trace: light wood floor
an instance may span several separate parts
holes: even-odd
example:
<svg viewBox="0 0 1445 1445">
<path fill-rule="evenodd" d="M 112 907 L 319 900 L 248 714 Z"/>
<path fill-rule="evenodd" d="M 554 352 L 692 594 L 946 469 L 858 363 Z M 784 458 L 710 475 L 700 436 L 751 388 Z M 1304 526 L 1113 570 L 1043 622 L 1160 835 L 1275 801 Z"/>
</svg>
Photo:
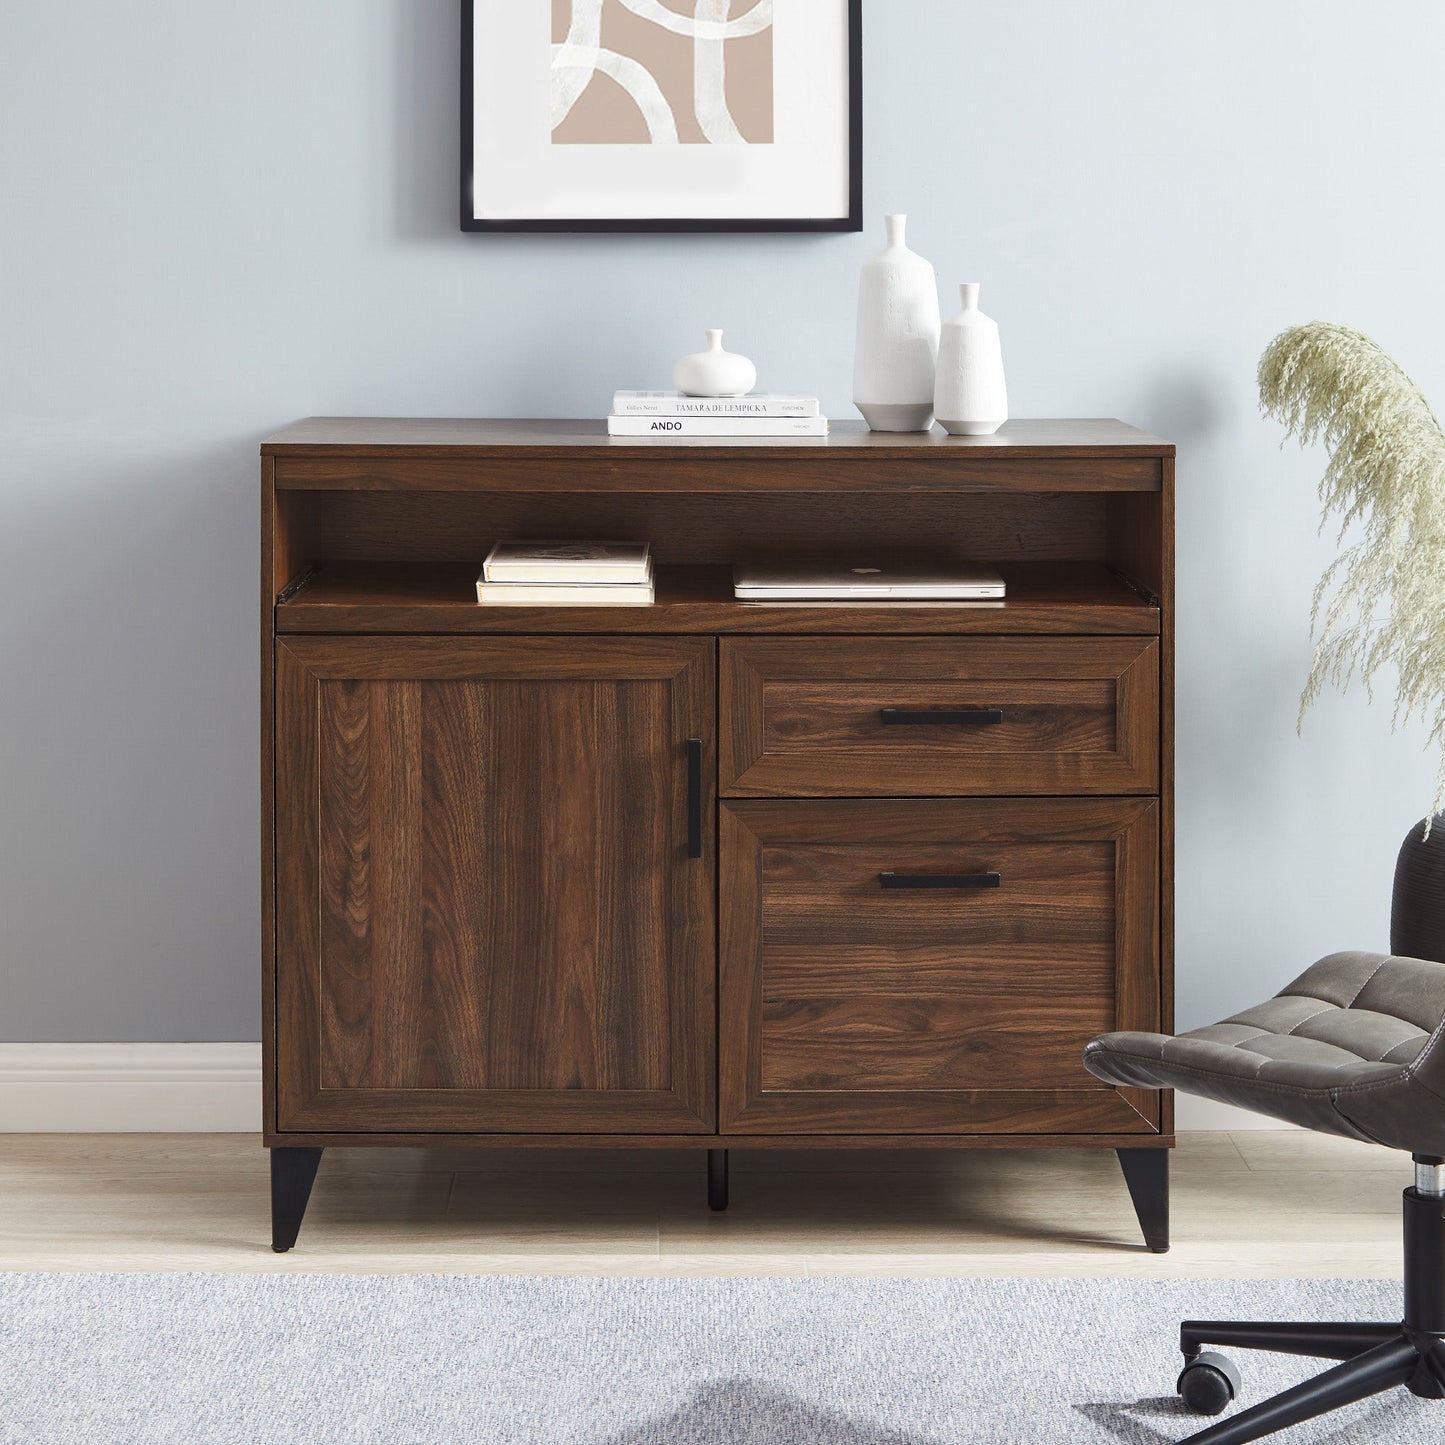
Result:
<svg viewBox="0 0 1445 1445">
<path fill-rule="evenodd" d="M 1296 1131 L 1187 1134 L 1173 1159 L 1173 1250 L 1160 1257 L 1144 1251 L 1117 1163 L 1107 1151 L 869 1152 L 734 1152 L 730 1212 L 707 1211 L 702 1153 L 337 1150 L 326 1154 L 297 1249 L 280 1257 L 269 1250 L 267 1159 L 256 1137 L 233 1135 L 0 1136 L 0 1270 L 181 1270 L 502 1273 L 1210 1276 L 1397 1276 L 1400 1266 L 1399 1197 L 1411 1174 L 1406 1155 Z"/>
</svg>

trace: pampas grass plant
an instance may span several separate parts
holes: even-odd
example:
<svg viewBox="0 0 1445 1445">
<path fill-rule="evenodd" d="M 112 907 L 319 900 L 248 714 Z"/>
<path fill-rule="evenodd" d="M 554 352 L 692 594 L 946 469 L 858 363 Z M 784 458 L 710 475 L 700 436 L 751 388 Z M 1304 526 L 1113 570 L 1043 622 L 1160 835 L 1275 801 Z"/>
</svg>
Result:
<svg viewBox="0 0 1445 1445">
<path fill-rule="evenodd" d="M 1418 716 L 1429 724 L 1429 745 L 1445 746 L 1445 431 L 1419 388 L 1378 345 L 1362 333 L 1340 325 L 1318 322 L 1284 331 L 1264 352 L 1258 374 L 1262 409 L 1306 445 L 1323 439 L 1330 459 L 1319 489 L 1323 510 L 1321 530 L 1337 516 L 1341 552 L 1316 585 L 1311 623 L 1317 649 L 1300 704 L 1300 720 L 1327 684 L 1345 688 L 1358 677 L 1371 699 L 1382 672 L 1395 679 L 1394 728 Z M 1445 804 L 1445 756 L 1442 752 L 1430 818 Z"/>
</svg>

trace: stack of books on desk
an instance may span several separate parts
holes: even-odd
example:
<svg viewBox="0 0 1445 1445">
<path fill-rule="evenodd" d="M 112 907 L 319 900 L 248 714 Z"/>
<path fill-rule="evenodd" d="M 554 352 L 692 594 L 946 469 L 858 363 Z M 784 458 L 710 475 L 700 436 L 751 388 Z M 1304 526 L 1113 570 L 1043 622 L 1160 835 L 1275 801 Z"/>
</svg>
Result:
<svg viewBox="0 0 1445 1445">
<path fill-rule="evenodd" d="M 829 421 L 821 415 L 817 397 L 762 394 L 728 398 L 704 398 L 688 396 L 676 391 L 618 391 L 608 421 L 609 435 L 623 437 L 827 437 Z"/>
<path fill-rule="evenodd" d="M 506 541 L 497 544 L 487 558 L 477 582 L 478 602 L 484 605 L 547 606 L 647 606 L 655 602 L 650 544 L 643 542 Z"/>
</svg>

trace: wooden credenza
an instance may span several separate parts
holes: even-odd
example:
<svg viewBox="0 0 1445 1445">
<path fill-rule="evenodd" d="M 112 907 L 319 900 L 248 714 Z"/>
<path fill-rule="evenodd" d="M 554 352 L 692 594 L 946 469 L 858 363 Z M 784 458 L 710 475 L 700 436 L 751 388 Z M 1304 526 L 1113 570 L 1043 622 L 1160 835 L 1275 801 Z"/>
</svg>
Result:
<svg viewBox="0 0 1445 1445">
<path fill-rule="evenodd" d="M 293 1245 L 322 1149 L 334 1145 L 692 1146 L 708 1151 L 710 1203 L 725 1204 L 727 1147 L 1096 1146 L 1118 1150 L 1148 1242 L 1166 1247 L 1170 1098 L 1101 1084 L 1081 1067 L 1082 1045 L 1101 1030 L 1171 1025 L 1173 446 L 1116 422 L 1013 422 L 994 438 L 877 435 L 843 424 L 822 442 L 619 441 L 593 423 L 315 419 L 286 429 L 263 444 L 262 580 L 265 1142 L 271 1150 L 275 1248 Z M 963 557 L 996 564 L 1009 585 L 1003 606 L 755 606 L 731 598 L 731 563 L 800 553 L 834 558 Z M 649 538 L 658 568 L 653 608 L 479 608 L 473 588 L 481 559 L 499 538 Z"/>
</svg>

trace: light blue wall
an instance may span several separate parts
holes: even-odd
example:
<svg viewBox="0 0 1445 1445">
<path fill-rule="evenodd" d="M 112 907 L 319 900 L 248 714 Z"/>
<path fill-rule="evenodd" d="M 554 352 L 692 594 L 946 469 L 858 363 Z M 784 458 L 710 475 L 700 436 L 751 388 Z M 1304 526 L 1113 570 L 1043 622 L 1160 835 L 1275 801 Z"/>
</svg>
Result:
<svg viewBox="0 0 1445 1445">
<path fill-rule="evenodd" d="M 1333 696 L 1294 734 L 1312 583 L 1333 549 L 1315 536 L 1317 456 L 1287 452 L 1254 407 L 1253 368 L 1261 347 L 1286 324 L 1326 316 L 1366 328 L 1445 401 L 1445 209 L 1444 8 L 1435 0 L 1097 0 L 867 0 L 866 235 L 820 238 L 464 238 L 455 227 L 455 0 L 6 0 L 0 8 L 0 889 L 0 1038 L 46 1040 L 242 1039 L 258 1035 L 256 444 L 266 431 L 307 413 L 600 415 L 614 386 L 659 384 L 710 324 L 758 360 L 764 386 L 818 389 L 833 416 L 848 416 L 855 270 L 880 245 L 884 210 L 908 210 L 911 239 L 947 280 L 982 279 L 985 306 L 1001 323 L 1017 415 L 1119 415 L 1180 442 L 1179 1017 L 1192 1025 L 1252 999 L 1328 948 L 1384 943 L 1394 847 L 1428 800 L 1433 766 L 1417 735 L 1391 738 L 1386 706 Z"/>
</svg>

